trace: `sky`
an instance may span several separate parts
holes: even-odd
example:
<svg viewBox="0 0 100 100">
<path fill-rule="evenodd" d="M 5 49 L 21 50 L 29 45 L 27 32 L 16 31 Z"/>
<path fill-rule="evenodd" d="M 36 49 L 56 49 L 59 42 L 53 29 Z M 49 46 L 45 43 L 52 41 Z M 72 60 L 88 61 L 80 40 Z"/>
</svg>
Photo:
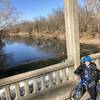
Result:
<svg viewBox="0 0 100 100">
<path fill-rule="evenodd" d="M 64 3 L 64 0 L 11 0 L 11 2 L 13 6 L 14 7 L 15 7 L 20 14 L 20 19 L 23 20 L 32 20 L 41 16 L 44 16 L 45 17 L 52 12 L 52 9 L 57 9 L 59 7 L 63 7 Z M 81 0 L 79 0 L 79 3 L 82 4 Z"/>
</svg>

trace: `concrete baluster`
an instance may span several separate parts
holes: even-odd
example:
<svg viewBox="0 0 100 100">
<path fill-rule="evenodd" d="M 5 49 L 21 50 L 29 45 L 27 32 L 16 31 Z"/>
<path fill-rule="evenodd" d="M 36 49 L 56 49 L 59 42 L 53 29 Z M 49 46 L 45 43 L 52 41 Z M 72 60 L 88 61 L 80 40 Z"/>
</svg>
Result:
<svg viewBox="0 0 100 100">
<path fill-rule="evenodd" d="M 64 75 L 63 70 L 59 70 L 59 74 L 57 75 L 59 75 L 59 79 L 60 83 L 62 83 L 64 78 Z"/>
<path fill-rule="evenodd" d="M 1 100 L 10 100 L 10 96 L 8 86 L 4 86 L 6 87 L 2 88 L 0 92 L 2 93 L 0 93 L 1 95 Z"/>
<path fill-rule="evenodd" d="M 56 85 L 57 83 L 57 81 L 56 72 L 54 72 L 53 71 L 52 76 L 53 85 Z"/>
<path fill-rule="evenodd" d="M 29 95 L 29 91 L 28 80 L 23 81 L 25 82 L 25 96 L 28 96 Z"/>
<path fill-rule="evenodd" d="M 68 81 L 70 77 L 69 72 L 69 67 L 68 67 L 65 69 L 66 73 L 66 78 Z"/>
<path fill-rule="evenodd" d="M 16 100 L 19 100 L 20 99 L 20 95 L 19 84 L 17 83 L 15 83 L 16 89 Z"/>
<path fill-rule="evenodd" d="M 38 91 L 37 80 L 35 77 L 33 80 L 33 85 L 34 89 L 33 93 L 37 93 Z"/>
<path fill-rule="evenodd" d="M 63 76 L 63 83 L 65 83 L 67 79 L 66 69 L 65 67 L 62 71 L 63 75 L 62 78 Z"/>
<path fill-rule="evenodd" d="M 45 85 L 44 76 L 46 75 L 42 76 L 41 76 L 40 80 L 41 78 L 41 88 L 42 86 L 41 91 L 45 91 Z"/>
</svg>

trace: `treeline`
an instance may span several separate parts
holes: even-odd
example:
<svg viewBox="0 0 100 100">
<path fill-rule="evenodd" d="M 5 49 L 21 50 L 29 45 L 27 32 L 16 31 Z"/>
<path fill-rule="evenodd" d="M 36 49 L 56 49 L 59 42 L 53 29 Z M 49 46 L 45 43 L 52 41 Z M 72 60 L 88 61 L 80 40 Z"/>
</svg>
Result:
<svg viewBox="0 0 100 100">
<path fill-rule="evenodd" d="M 65 33 L 65 26 L 64 15 L 63 8 L 59 8 L 55 10 L 52 10 L 52 13 L 45 18 L 46 17 L 40 17 L 38 18 L 33 21 L 23 21 L 18 24 L 10 25 L 6 28 L 8 33 L 12 33 L 16 35 L 20 35 L 18 34 L 21 33 L 21 35 L 28 34 L 30 36 L 31 36 L 37 33 L 39 35 L 44 33 L 53 35 L 57 36 L 58 34 L 65 35 L 62 33 Z M 84 34 L 87 33 L 85 34 L 90 34 L 94 36 L 98 36 L 99 39 L 100 37 L 100 1 L 98 0 L 84 0 L 84 5 L 80 6 L 79 6 L 78 10 L 79 8 L 79 27 L 80 33 Z"/>
<path fill-rule="evenodd" d="M 13 25 L 12 24 L 9 28 L 9 32 L 14 33 L 15 33 L 24 32 L 22 33 L 26 32 L 30 34 L 34 33 L 33 34 L 36 32 L 37 33 L 56 33 L 54 32 L 60 33 L 64 33 L 65 32 L 64 17 L 63 9 L 62 8 L 58 8 L 58 9 L 51 11 L 53 12 L 49 15 L 48 16 L 47 18 L 44 17 L 40 17 L 36 19 L 33 21 L 24 21 L 19 24 Z"/>
<path fill-rule="evenodd" d="M 84 6 L 79 6 L 79 25 L 80 33 L 84 33 L 93 35 L 94 36 L 96 37 L 94 38 L 99 38 L 100 40 L 100 0 L 84 0 Z"/>
</svg>

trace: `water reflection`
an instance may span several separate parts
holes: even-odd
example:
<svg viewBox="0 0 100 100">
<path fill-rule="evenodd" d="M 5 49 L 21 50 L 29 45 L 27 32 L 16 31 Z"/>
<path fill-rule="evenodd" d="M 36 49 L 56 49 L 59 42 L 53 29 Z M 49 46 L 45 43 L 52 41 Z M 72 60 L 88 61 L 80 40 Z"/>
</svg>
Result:
<svg viewBox="0 0 100 100">
<path fill-rule="evenodd" d="M 5 77 L 12 75 L 19 74 L 17 73 L 22 73 L 27 71 L 40 68 L 53 64 L 60 62 L 64 59 L 65 59 L 66 55 L 66 50 L 65 41 L 59 41 L 55 39 L 37 39 L 21 38 L 11 38 L 7 39 L 7 38 L 3 40 L 4 45 L 1 47 L 0 52 L 0 78 Z"/>
<path fill-rule="evenodd" d="M 7 40 L 7 39 L 4 41 L 5 45 L 2 49 L 2 51 L 4 55 L 3 57 L 6 58 L 6 61 L 3 59 L 1 66 L 3 65 L 4 67 L 4 65 L 8 67 L 10 66 L 10 67 L 24 62 L 33 60 L 34 62 L 40 60 L 51 58 L 56 57 L 56 55 L 62 56 L 64 49 L 62 49 L 62 46 L 60 49 L 60 44 L 55 41 L 47 40 L 48 41 L 38 40 L 32 40 L 22 39 L 14 40 L 16 39 L 11 39 Z M 58 52 L 59 50 L 59 54 Z"/>
<path fill-rule="evenodd" d="M 5 69 L 5 67 L 3 66 L 7 65 L 7 64 L 9 57 L 8 56 L 10 55 L 5 55 L 3 48 L 5 45 L 6 44 L 2 41 L 1 43 L 0 41 L 0 70 Z"/>
<path fill-rule="evenodd" d="M 34 61 L 42 59 L 47 58 L 53 55 L 49 54 L 51 53 L 46 54 L 48 53 L 41 51 L 40 50 L 37 46 L 31 47 L 33 46 L 28 46 L 22 43 L 20 43 L 20 44 L 16 42 L 17 43 L 10 44 L 6 44 L 6 45 L 3 49 L 6 55 L 11 55 L 10 59 L 9 60 L 9 64 L 12 65 L 16 64 L 30 60 L 34 60 Z"/>
</svg>

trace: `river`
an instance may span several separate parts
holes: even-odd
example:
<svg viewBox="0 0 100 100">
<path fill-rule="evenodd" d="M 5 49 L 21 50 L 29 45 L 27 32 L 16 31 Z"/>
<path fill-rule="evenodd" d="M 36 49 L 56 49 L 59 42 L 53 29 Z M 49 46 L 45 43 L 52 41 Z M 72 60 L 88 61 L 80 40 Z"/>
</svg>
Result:
<svg viewBox="0 0 100 100">
<path fill-rule="evenodd" d="M 65 41 L 59 41 L 55 39 L 38 39 L 22 38 L 8 38 L 10 39 L 5 39 L 1 42 L 3 42 L 3 45 L 1 49 L 0 47 L 0 74 L 3 73 L 7 74 L 6 73 L 6 72 L 12 74 L 10 73 L 15 74 L 16 74 L 16 70 L 18 70 L 17 74 L 18 73 L 20 73 L 30 70 L 32 70 L 40 68 L 60 62 L 66 58 L 66 48 Z M 9 72 L 12 70 L 14 72 Z M 5 76 L 4 74 L 3 76 Z"/>
<path fill-rule="evenodd" d="M 29 71 L 41 68 L 58 63 L 62 62 L 63 61 L 67 58 L 66 42 L 62 40 L 62 41 L 55 39 L 45 39 L 27 38 L 22 38 L 19 37 L 15 38 L 11 38 L 7 39 L 7 38 L 2 40 L 2 44 L 0 46 L 0 78 L 6 77 L 14 75 L 28 71 Z M 94 53 L 96 53 L 100 51 L 100 48 L 98 46 L 91 44 L 82 44 L 80 45 L 81 49 L 80 51 L 81 57 L 87 55 Z"/>
</svg>

